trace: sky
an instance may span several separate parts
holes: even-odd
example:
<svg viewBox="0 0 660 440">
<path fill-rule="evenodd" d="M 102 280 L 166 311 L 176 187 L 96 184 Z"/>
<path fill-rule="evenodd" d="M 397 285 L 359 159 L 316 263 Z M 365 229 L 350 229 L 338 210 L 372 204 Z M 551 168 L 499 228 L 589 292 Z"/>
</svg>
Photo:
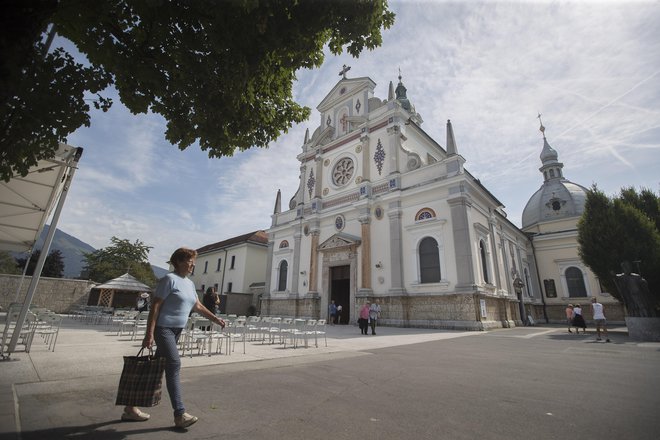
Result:
<svg viewBox="0 0 660 440">
<path fill-rule="evenodd" d="M 399 70 L 409 99 L 423 119 L 422 128 L 443 147 L 446 142 L 446 120 L 451 119 L 459 153 L 466 159 L 466 169 L 503 203 L 509 219 L 519 227 L 525 204 L 542 183 L 539 155 L 543 145 L 538 116 L 540 112 L 548 143 L 558 152 L 566 179 L 590 188 L 594 183 L 608 195 L 616 195 L 622 187 L 633 186 L 660 192 L 660 27 L 660 2 L 526 2 L 514 1 L 460 2 L 402 0 L 389 2 L 397 17 L 392 28 L 384 31 L 382 46 L 355 59 L 349 55 L 327 55 L 322 68 L 298 71 L 293 90 L 296 101 L 313 109 L 309 120 L 293 127 L 267 149 L 252 149 L 229 158 L 211 159 L 195 144 L 182 152 L 164 139 L 165 123 L 160 115 L 132 115 L 121 103 L 113 89 L 105 92 L 115 100 L 109 113 L 93 112 L 90 128 L 80 128 L 67 139 L 69 144 L 85 148 L 57 228 L 97 248 L 108 247 L 112 236 L 151 245 L 150 262 L 164 268 L 171 253 L 180 246 L 199 247 L 270 226 L 277 190 L 281 190 L 283 208 L 298 188 L 299 164 L 295 156 L 301 151 L 306 128 L 312 133 L 320 121 L 316 107 L 338 82 L 343 64 L 351 66 L 347 78 L 369 77 L 376 83 L 375 96 L 386 100 L 390 80 L 397 86 Z"/>
</svg>

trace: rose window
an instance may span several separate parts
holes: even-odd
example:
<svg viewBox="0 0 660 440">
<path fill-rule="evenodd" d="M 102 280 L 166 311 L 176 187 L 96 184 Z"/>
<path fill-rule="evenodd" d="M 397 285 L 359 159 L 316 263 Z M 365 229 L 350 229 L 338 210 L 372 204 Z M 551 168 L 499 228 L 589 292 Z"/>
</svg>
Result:
<svg viewBox="0 0 660 440">
<path fill-rule="evenodd" d="M 333 170 L 332 175 L 332 179 L 334 184 L 338 186 L 342 186 L 348 183 L 351 179 L 354 173 L 355 168 L 353 160 L 349 158 L 343 158 L 336 164 Z"/>
</svg>

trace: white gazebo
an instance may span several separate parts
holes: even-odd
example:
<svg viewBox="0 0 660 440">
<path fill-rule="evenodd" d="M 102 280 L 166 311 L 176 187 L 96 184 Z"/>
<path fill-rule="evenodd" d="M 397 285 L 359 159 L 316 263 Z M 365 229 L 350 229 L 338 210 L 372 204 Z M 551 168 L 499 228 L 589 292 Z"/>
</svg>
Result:
<svg viewBox="0 0 660 440">
<path fill-rule="evenodd" d="M 152 288 L 142 283 L 128 273 L 124 274 L 103 284 L 94 287 L 92 290 L 98 292 L 98 296 L 90 294 L 90 305 L 97 305 L 113 307 L 119 307 L 134 306 L 139 296 L 144 293 L 148 294 L 152 292 Z"/>
</svg>

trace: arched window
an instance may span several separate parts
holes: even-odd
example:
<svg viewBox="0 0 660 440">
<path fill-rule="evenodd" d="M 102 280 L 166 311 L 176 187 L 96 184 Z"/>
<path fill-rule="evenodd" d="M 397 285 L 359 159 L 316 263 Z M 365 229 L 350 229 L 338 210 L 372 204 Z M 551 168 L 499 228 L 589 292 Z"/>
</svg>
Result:
<svg viewBox="0 0 660 440">
<path fill-rule="evenodd" d="M 428 208 L 422 208 L 424 209 L 419 210 L 416 215 L 415 217 L 415 221 L 417 221 L 428 220 L 436 217 L 435 213 L 432 209 Z"/>
<path fill-rule="evenodd" d="M 282 240 L 282 241 L 279 246 L 280 249 L 284 248 L 288 248 L 289 246 L 289 242 L 286 240 Z"/>
<path fill-rule="evenodd" d="M 286 260 L 283 260 L 280 265 L 279 271 L 278 290 L 279 291 L 285 291 L 287 286 L 287 280 L 288 264 Z"/>
<path fill-rule="evenodd" d="M 571 266 L 566 269 L 565 274 L 566 281 L 568 289 L 569 297 L 586 297 L 587 295 L 583 274 L 581 270 L 577 267 Z"/>
<path fill-rule="evenodd" d="M 420 279 L 421 283 L 432 283 L 439 282 L 441 279 L 438 243 L 433 237 L 426 237 L 420 242 L 419 249 Z"/>
<path fill-rule="evenodd" d="M 485 283 L 490 283 L 488 271 L 487 257 L 486 246 L 483 240 L 480 240 L 479 244 L 481 261 L 482 270 L 483 274 L 483 278 Z"/>
</svg>

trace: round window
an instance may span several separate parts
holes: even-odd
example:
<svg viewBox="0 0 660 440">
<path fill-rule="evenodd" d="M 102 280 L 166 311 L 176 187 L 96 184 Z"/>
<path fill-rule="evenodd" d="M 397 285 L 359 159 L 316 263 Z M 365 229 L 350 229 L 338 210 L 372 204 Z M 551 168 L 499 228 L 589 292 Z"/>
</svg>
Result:
<svg viewBox="0 0 660 440">
<path fill-rule="evenodd" d="M 344 228 L 345 222 L 343 216 L 340 215 L 335 218 L 335 226 L 338 231 L 340 231 Z"/>
<path fill-rule="evenodd" d="M 339 160 L 335 166 L 332 172 L 332 180 L 335 185 L 339 186 L 343 186 L 347 184 L 351 179 L 354 173 L 355 168 L 353 160 L 350 158 L 346 157 Z"/>
</svg>

